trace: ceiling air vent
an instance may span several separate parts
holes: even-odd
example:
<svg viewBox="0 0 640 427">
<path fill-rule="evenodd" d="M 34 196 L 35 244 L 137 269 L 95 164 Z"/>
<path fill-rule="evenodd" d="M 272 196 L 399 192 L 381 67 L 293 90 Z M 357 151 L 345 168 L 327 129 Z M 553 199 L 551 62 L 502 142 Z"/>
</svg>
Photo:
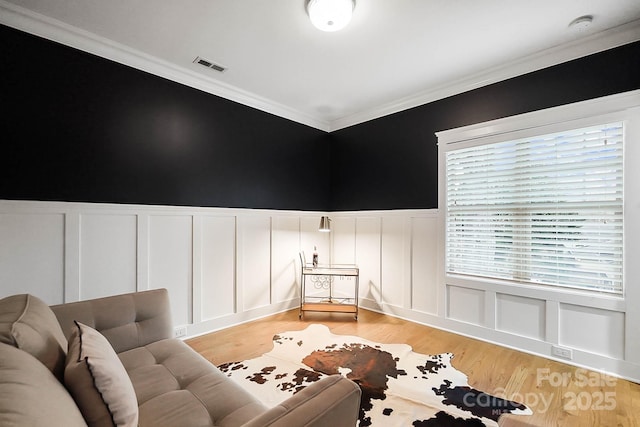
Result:
<svg viewBox="0 0 640 427">
<path fill-rule="evenodd" d="M 208 60 L 204 59 L 200 57 L 196 57 L 193 62 L 204 66 L 212 69 L 219 72 L 224 72 L 227 68 L 221 65 L 217 64 L 214 63 Z"/>
</svg>

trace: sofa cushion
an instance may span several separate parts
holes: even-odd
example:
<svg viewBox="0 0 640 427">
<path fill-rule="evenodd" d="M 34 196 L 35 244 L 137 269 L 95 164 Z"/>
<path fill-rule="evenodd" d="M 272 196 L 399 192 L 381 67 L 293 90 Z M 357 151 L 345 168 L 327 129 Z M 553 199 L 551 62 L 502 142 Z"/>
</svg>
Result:
<svg viewBox="0 0 640 427">
<path fill-rule="evenodd" d="M 334 374 L 323 378 L 305 387 L 286 400 L 275 406 L 249 422 L 244 424 L 243 427 L 286 427 L 295 426 L 318 427 L 324 426 L 341 427 L 354 427 L 360 411 L 361 390 L 358 385 L 339 374 Z"/>
<path fill-rule="evenodd" d="M 47 367 L 58 379 L 62 380 L 66 355 L 67 341 L 53 312 L 43 301 L 32 295 L 23 294 L 8 297 L 0 300 L 0 341 L 18 348 L 32 355 Z"/>
<path fill-rule="evenodd" d="M 156 289 L 145 291 L 118 295 L 51 306 L 67 338 L 75 328 L 74 321 L 78 321 L 95 329 L 105 336 L 117 353 L 119 353 L 157 341 L 173 337 L 173 328 L 169 298 L 167 289 Z"/>
<path fill-rule="evenodd" d="M 49 370 L 39 361 L 31 355 L 12 346 L 5 344 L 0 344 L 0 425 L 10 427 L 26 426 L 37 427 L 48 427 L 55 424 L 70 427 L 86 426 L 84 419 L 72 398 L 65 388 Z"/>
<path fill-rule="evenodd" d="M 266 410 L 264 405 L 221 372 L 211 363 L 183 342 L 176 339 L 166 339 L 118 354 L 131 379 L 139 401 L 139 423 L 141 427 L 152 426 L 157 427 L 183 425 L 212 426 L 236 426 L 244 424 Z"/>
<path fill-rule="evenodd" d="M 134 389 L 127 373 L 114 350 L 105 337 L 89 326 L 76 322 L 76 327 L 69 338 L 69 348 L 64 376 L 65 383 L 73 396 L 89 426 L 138 426 L 138 405 Z"/>
</svg>

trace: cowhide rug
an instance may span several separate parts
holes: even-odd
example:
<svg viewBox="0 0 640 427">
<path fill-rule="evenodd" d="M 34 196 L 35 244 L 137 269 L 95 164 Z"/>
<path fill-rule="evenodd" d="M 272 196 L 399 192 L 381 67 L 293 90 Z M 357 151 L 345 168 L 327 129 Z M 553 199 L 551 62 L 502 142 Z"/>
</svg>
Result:
<svg viewBox="0 0 640 427">
<path fill-rule="evenodd" d="M 224 364 L 219 367 L 226 374 L 269 407 L 277 405 L 309 384 L 327 375 L 341 374 L 357 383 L 362 391 L 359 427 L 372 426 L 380 427 L 393 426 L 497 426 L 497 419 L 504 413 L 528 415 L 532 413 L 526 406 L 490 395 L 470 387 L 465 374 L 453 368 L 450 362 L 454 354 L 425 355 L 413 352 L 411 347 L 405 344 L 379 344 L 354 336 L 333 335 L 325 325 L 313 324 L 302 331 L 284 332 L 273 337 L 274 346 L 273 350 L 255 359 Z"/>
</svg>

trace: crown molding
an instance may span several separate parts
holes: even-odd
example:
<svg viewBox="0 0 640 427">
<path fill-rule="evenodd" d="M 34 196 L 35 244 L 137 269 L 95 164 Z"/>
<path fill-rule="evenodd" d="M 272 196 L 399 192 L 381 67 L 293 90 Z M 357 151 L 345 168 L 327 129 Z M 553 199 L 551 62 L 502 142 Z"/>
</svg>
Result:
<svg viewBox="0 0 640 427">
<path fill-rule="evenodd" d="M 334 131 L 422 105 L 441 99 L 542 69 L 583 57 L 640 40 L 640 19 L 626 24 L 565 44 L 546 49 L 512 62 L 485 70 L 475 75 L 447 83 L 386 104 L 337 119 L 331 122 L 329 132 Z"/>
<path fill-rule="evenodd" d="M 296 122 L 327 132 L 335 131 L 494 83 L 619 46 L 640 40 L 640 20 L 635 21 L 565 44 L 541 51 L 518 60 L 486 70 L 480 73 L 411 95 L 407 97 L 330 121 L 324 120 L 225 83 L 201 75 L 186 68 L 177 66 L 166 61 L 49 17 L 37 13 L 4 0 L 0 0 L 0 23 L 10 27 L 54 41 L 206 92 Z"/>
<path fill-rule="evenodd" d="M 63 22 L 37 13 L 22 7 L 0 0 L 0 23 L 13 28 L 117 62 L 206 92 L 290 120 L 324 131 L 329 131 L 330 123 L 255 94 L 201 75 L 186 68 L 177 66 L 159 58 L 144 53 L 108 39 L 70 25 Z"/>
</svg>

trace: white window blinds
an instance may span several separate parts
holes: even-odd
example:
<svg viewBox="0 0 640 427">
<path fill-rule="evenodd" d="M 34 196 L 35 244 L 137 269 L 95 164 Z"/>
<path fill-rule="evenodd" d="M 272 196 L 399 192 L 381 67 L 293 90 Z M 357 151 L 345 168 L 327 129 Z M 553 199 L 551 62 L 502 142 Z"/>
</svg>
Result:
<svg viewBox="0 0 640 427">
<path fill-rule="evenodd" d="M 446 269 L 448 273 L 512 280 L 525 283 L 553 285 L 621 294 L 623 289 L 622 267 L 623 235 L 623 123 L 614 123 L 526 139 L 488 144 L 448 151 L 446 155 L 446 236 Z"/>
</svg>

